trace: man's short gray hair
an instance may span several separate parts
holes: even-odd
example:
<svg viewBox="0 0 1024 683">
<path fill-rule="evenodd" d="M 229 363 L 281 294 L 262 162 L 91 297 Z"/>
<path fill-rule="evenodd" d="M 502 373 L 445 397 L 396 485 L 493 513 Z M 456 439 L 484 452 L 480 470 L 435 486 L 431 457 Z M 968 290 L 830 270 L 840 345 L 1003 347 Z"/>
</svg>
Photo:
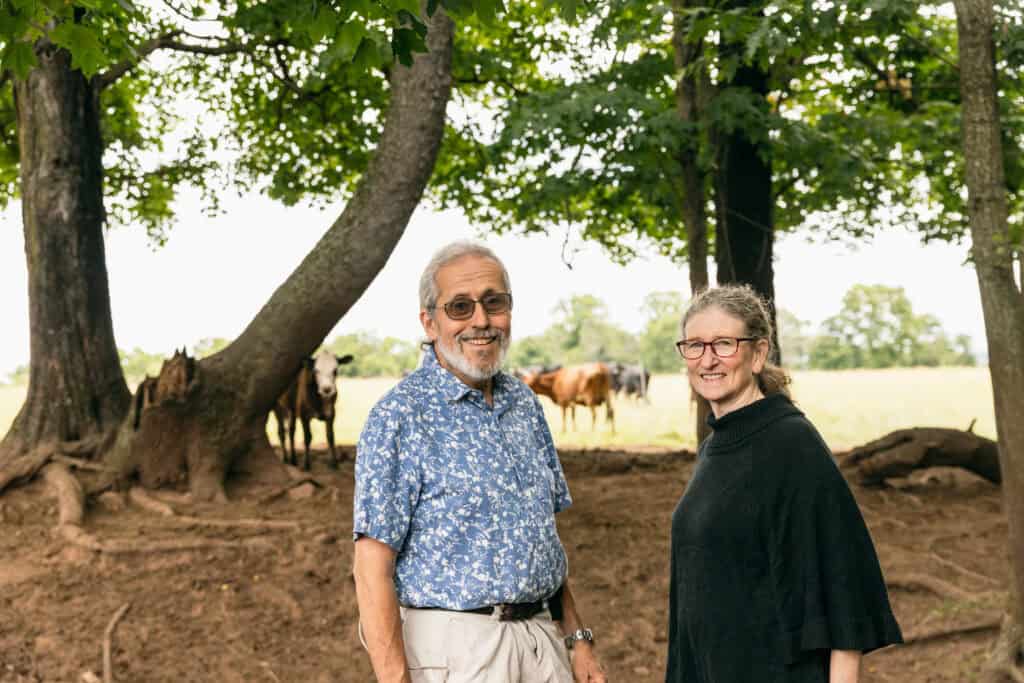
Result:
<svg viewBox="0 0 1024 683">
<path fill-rule="evenodd" d="M 500 267 L 504 286 L 506 291 L 511 292 L 510 279 L 507 270 L 502 262 L 490 248 L 476 242 L 466 240 L 462 240 L 448 244 L 437 251 L 426 266 L 420 278 L 419 293 L 420 308 L 432 313 L 433 309 L 436 305 L 439 294 L 436 278 L 438 271 L 446 265 L 465 256 L 474 256 L 486 258 L 494 262 Z"/>
</svg>

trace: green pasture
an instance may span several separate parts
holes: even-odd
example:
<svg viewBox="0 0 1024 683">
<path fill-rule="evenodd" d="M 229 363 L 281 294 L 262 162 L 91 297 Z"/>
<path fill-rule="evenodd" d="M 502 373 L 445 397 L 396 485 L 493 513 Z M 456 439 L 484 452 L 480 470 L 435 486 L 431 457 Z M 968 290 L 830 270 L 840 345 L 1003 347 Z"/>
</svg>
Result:
<svg viewBox="0 0 1024 683">
<path fill-rule="evenodd" d="M 995 439 L 995 427 L 988 368 L 944 368 L 828 371 L 802 371 L 794 373 L 793 394 L 799 406 L 808 414 L 834 450 L 841 450 L 875 438 L 895 429 L 916 426 L 940 426 L 964 429 L 976 418 L 975 433 Z M 557 446 L 575 447 L 657 446 L 674 448 L 695 446 L 694 415 L 685 378 L 681 374 L 653 376 L 650 385 L 650 404 L 630 399 L 615 400 L 616 432 L 613 436 L 604 418 L 604 409 L 599 407 L 597 430 L 592 430 L 589 409 L 576 407 L 577 430 L 562 431 L 561 413 L 547 398 L 542 399 Z M 339 379 L 340 403 L 336 426 L 337 443 L 354 443 L 371 406 L 398 380 L 385 378 Z M 0 434 L 6 431 L 24 398 L 25 387 L 0 387 Z M 314 443 L 325 443 L 322 423 L 314 422 Z M 267 429 L 276 445 L 276 422 L 270 417 Z M 301 429 L 296 436 L 301 445 Z"/>
</svg>

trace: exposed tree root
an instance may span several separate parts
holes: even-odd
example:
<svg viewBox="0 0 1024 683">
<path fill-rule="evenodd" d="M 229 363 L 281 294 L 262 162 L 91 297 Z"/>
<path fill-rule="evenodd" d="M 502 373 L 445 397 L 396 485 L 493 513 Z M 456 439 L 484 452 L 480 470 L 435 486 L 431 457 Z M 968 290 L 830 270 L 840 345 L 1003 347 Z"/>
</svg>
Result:
<svg viewBox="0 0 1024 683">
<path fill-rule="evenodd" d="M 981 594 L 969 592 L 941 579 L 923 574 L 912 573 L 889 575 L 886 579 L 886 584 L 891 589 L 902 589 L 912 591 L 923 589 L 933 593 L 939 596 L 959 601 L 974 601 L 981 597 Z"/>
<path fill-rule="evenodd" d="M 176 539 L 143 543 L 132 540 L 108 540 L 102 541 L 82 528 L 85 496 L 80 483 L 63 464 L 51 463 L 43 469 L 43 475 L 58 502 L 59 520 L 56 531 L 64 540 L 74 545 L 96 552 L 113 555 L 185 551 L 192 550 L 249 547 L 259 546 L 274 547 L 272 543 L 264 539 L 255 538 L 236 541 L 227 541 L 215 539 Z M 188 523 L 201 524 L 203 520 L 197 519 Z M 265 520 L 249 520 L 257 523 Z"/>
<path fill-rule="evenodd" d="M 45 443 L 30 451 L 10 458 L 0 469 L 0 493 L 10 486 L 26 483 L 36 476 L 49 462 L 57 457 L 75 456 L 82 458 L 92 455 L 104 447 L 113 436 L 114 431 L 105 434 L 92 436 L 82 440 L 56 443 Z M 0 460 L 6 460 L 1 455 Z"/>
<path fill-rule="evenodd" d="M 52 456 L 52 461 L 77 469 L 98 472 L 113 472 L 113 470 L 100 464 L 69 456 L 57 454 Z"/>
<path fill-rule="evenodd" d="M 113 634 L 119 622 L 131 606 L 131 601 L 121 606 L 113 616 L 108 624 L 104 633 L 103 646 L 103 683 L 113 683 L 112 658 L 112 640 Z"/>
<path fill-rule="evenodd" d="M 895 431 L 883 437 L 851 450 L 841 462 L 843 468 L 856 467 L 862 484 L 875 485 L 883 483 L 888 478 L 903 477 L 918 469 L 940 466 L 961 467 L 995 484 L 999 484 L 1001 480 L 997 447 L 994 441 L 977 436 L 971 432 L 952 429 L 920 427 Z"/>
<path fill-rule="evenodd" d="M 302 472 L 296 468 L 288 466 L 287 470 L 289 474 L 294 479 L 289 483 L 275 489 L 263 496 L 258 500 L 258 504 L 262 506 L 267 504 L 288 493 L 290 490 L 306 483 L 310 483 L 317 487 L 321 487 L 321 484 L 307 474 L 302 473 L 302 476 L 296 477 L 294 472 Z"/>
<path fill-rule="evenodd" d="M 960 635 L 967 635 L 998 630 L 1001 623 L 1001 617 L 995 616 L 967 625 L 950 627 L 946 626 L 939 626 L 927 629 L 910 631 L 904 635 L 904 643 L 908 645 L 921 644 L 927 642 Z"/>
<path fill-rule="evenodd" d="M 169 505 L 152 497 L 143 489 L 139 487 L 134 487 L 129 491 L 129 496 L 133 503 L 151 512 L 168 517 L 181 524 L 227 528 L 240 528 L 281 529 L 294 530 L 300 528 L 300 523 L 292 521 L 253 519 L 249 518 L 229 519 L 205 518 L 179 514 Z"/>
</svg>

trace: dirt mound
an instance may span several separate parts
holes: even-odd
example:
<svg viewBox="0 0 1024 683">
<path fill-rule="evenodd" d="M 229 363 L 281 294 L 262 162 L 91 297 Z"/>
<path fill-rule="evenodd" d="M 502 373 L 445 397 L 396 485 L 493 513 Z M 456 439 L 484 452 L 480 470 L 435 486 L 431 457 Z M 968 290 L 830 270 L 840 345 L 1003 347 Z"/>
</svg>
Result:
<svg viewBox="0 0 1024 683">
<path fill-rule="evenodd" d="M 132 603 L 112 638 L 114 675 L 119 682 L 371 682 L 369 662 L 358 643 L 351 561 L 352 447 L 339 471 L 326 469 L 326 454 L 317 452 L 313 472 L 318 485 L 308 485 L 301 494 L 262 499 L 244 486 L 228 490 L 235 502 L 228 506 L 191 506 L 178 497 L 159 497 L 176 515 L 143 508 L 123 495 L 108 495 L 89 509 L 88 528 L 100 538 L 145 544 L 162 540 L 189 539 L 219 542 L 200 549 L 108 555 L 70 547 L 53 535 L 57 512 L 39 482 L 4 494 L 0 506 L 0 682 L 80 682 L 85 671 L 102 676 L 102 637 L 112 616 L 124 603 Z M 877 545 L 899 621 L 912 644 L 872 654 L 865 661 L 863 681 L 964 681 L 978 670 L 1003 601 L 1008 572 L 1005 558 L 1006 528 L 996 487 L 972 476 L 939 471 L 898 482 L 899 488 L 854 489 Z M 575 590 L 612 681 L 663 681 L 665 655 L 669 519 L 694 465 L 690 452 L 563 451 L 562 459 L 576 505 L 559 517 L 560 533 L 568 551 Z M 293 522 L 292 526 L 241 523 L 260 519 Z"/>
</svg>

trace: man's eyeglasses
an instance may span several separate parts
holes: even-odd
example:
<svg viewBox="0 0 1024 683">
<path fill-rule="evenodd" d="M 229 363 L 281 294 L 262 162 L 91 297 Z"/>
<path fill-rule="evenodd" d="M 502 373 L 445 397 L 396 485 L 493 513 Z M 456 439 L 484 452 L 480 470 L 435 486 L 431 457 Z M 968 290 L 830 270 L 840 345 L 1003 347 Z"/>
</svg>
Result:
<svg viewBox="0 0 1024 683">
<path fill-rule="evenodd" d="M 489 293 L 484 295 L 479 299 L 474 299 L 464 296 L 458 296 L 446 303 L 442 307 L 449 318 L 458 321 L 470 319 L 473 315 L 478 302 L 488 315 L 498 315 L 508 312 L 512 307 L 512 295 L 508 293 Z"/>
<path fill-rule="evenodd" d="M 710 347 L 714 355 L 720 358 L 732 357 L 738 350 L 740 342 L 749 341 L 747 342 L 757 341 L 757 337 L 720 337 L 708 342 L 700 340 L 681 340 L 676 342 L 676 348 L 683 358 L 689 360 L 697 360 L 703 357 L 706 348 Z"/>
</svg>

